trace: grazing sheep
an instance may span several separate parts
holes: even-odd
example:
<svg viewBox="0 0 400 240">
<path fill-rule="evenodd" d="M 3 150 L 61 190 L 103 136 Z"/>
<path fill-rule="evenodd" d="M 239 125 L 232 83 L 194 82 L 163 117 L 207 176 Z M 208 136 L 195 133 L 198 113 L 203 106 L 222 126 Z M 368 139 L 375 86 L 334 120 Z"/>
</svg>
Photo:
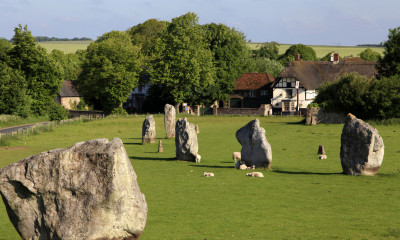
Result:
<svg viewBox="0 0 400 240">
<path fill-rule="evenodd" d="M 204 172 L 204 176 L 207 177 L 214 177 L 214 173 L 210 172 Z"/>
<path fill-rule="evenodd" d="M 245 174 L 248 176 L 255 177 L 264 177 L 264 175 L 260 172 L 251 172 L 253 173 L 249 173 Z"/>
<path fill-rule="evenodd" d="M 237 161 L 237 160 L 241 160 L 241 152 L 233 152 L 232 156 L 234 161 L 235 164 Z"/>
<path fill-rule="evenodd" d="M 317 158 L 320 159 L 327 159 L 327 156 L 325 155 L 321 155 Z"/>
<path fill-rule="evenodd" d="M 239 168 L 241 170 L 247 170 L 248 168 L 246 164 L 241 164 Z"/>
<path fill-rule="evenodd" d="M 201 155 L 197 154 L 195 160 L 196 163 L 200 163 L 201 161 Z"/>
</svg>

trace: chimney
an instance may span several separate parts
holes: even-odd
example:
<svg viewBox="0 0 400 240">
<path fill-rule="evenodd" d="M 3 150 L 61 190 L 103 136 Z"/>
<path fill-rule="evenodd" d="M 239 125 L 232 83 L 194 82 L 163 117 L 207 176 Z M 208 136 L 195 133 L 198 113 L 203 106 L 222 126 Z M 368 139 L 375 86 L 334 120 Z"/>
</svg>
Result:
<svg viewBox="0 0 400 240">
<path fill-rule="evenodd" d="M 334 62 L 339 62 L 339 53 L 334 53 Z"/>
<path fill-rule="evenodd" d="M 296 54 L 295 57 L 295 61 L 300 61 L 301 60 L 300 55 L 301 54 Z"/>
</svg>

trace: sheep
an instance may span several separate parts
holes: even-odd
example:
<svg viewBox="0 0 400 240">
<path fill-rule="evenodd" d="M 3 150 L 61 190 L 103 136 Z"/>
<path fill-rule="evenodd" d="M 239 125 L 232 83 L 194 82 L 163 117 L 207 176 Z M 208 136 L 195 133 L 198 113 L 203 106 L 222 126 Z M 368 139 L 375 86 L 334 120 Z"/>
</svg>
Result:
<svg viewBox="0 0 400 240">
<path fill-rule="evenodd" d="M 201 155 L 197 154 L 195 158 L 195 162 L 198 163 L 202 162 L 201 161 Z"/>
<path fill-rule="evenodd" d="M 240 170 L 247 170 L 248 168 L 246 164 L 241 164 L 239 167 Z"/>
<path fill-rule="evenodd" d="M 234 161 L 235 164 L 237 161 L 237 160 L 241 160 L 241 152 L 233 152 L 232 156 Z"/>
<path fill-rule="evenodd" d="M 321 155 L 317 158 L 320 159 L 327 159 L 327 156 L 325 155 Z"/>
<path fill-rule="evenodd" d="M 247 173 L 246 176 L 257 177 L 264 177 L 264 175 L 260 172 L 253 172 L 251 173 Z"/>
<path fill-rule="evenodd" d="M 207 177 L 214 177 L 214 173 L 210 172 L 204 172 L 204 176 Z"/>
</svg>

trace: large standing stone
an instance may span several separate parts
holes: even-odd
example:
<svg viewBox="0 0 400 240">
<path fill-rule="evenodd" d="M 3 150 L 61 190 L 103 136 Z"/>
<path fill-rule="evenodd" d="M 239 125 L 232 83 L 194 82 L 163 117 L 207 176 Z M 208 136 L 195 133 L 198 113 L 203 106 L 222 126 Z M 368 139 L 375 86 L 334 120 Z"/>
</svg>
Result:
<svg viewBox="0 0 400 240">
<path fill-rule="evenodd" d="M 270 167 L 272 160 L 272 154 L 271 147 L 266 138 L 265 133 L 265 129 L 261 127 L 258 119 L 256 119 L 251 121 L 246 125 L 240 129 L 236 133 L 236 137 L 239 142 L 242 146 L 241 153 L 241 161 L 245 163 L 247 166 L 264 167 Z"/>
<path fill-rule="evenodd" d="M 6 207 L 7 212 L 11 221 L 23 240 L 24 239 L 138 239 L 144 229 L 147 217 L 147 206 L 144 195 L 140 192 L 135 173 L 120 138 L 115 138 L 110 142 L 106 139 L 99 139 L 77 143 L 73 146 L 65 149 L 57 149 L 47 152 L 43 152 L 0 169 L 0 192 Z"/>
<path fill-rule="evenodd" d="M 342 131 L 341 140 L 341 148 L 340 155 L 342 168 L 344 173 L 350 175 L 373 175 L 378 172 L 383 160 L 384 152 L 384 145 L 383 140 L 379 134 L 377 129 L 357 118 L 353 114 L 348 114 L 347 118 Z"/>
<path fill-rule="evenodd" d="M 189 123 L 186 119 L 179 119 L 176 123 L 175 132 L 176 158 L 179 160 L 191 161 L 195 162 L 199 162 L 200 157 L 198 154 L 198 146 L 197 135 L 194 124 Z"/>
<path fill-rule="evenodd" d="M 153 143 L 155 142 L 156 134 L 156 130 L 155 121 L 152 115 L 147 115 L 143 123 L 142 130 L 142 143 Z"/>
<path fill-rule="evenodd" d="M 175 128 L 176 114 L 175 107 L 171 105 L 167 104 L 166 104 L 164 108 L 164 122 L 166 133 L 167 138 L 174 138 L 175 136 Z"/>
</svg>

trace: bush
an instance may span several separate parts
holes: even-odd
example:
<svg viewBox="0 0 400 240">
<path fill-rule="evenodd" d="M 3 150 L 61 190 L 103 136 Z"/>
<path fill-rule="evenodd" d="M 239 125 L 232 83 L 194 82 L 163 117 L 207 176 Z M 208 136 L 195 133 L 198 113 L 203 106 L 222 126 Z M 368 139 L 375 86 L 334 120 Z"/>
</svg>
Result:
<svg viewBox="0 0 400 240">
<path fill-rule="evenodd" d="M 68 110 L 61 106 L 61 105 L 54 102 L 53 102 L 49 108 L 48 113 L 48 114 L 50 121 L 59 121 L 67 118 L 68 116 Z"/>
</svg>

